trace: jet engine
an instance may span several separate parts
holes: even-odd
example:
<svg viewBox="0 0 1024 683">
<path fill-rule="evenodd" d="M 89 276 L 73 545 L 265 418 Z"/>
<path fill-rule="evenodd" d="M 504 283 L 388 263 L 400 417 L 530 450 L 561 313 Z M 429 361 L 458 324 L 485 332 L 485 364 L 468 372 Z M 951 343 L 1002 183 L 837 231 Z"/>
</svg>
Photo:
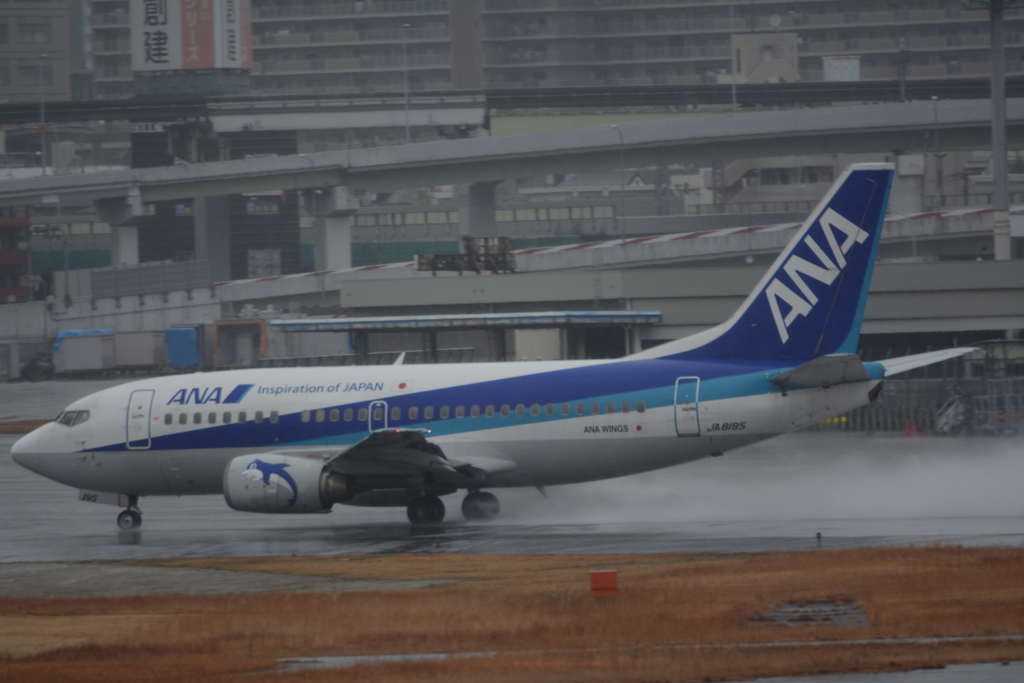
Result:
<svg viewBox="0 0 1024 683">
<path fill-rule="evenodd" d="M 358 492 L 348 476 L 328 470 L 320 459 L 266 453 L 234 457 L 225 468 L 223 478 L 223 491 L 227 504 L 235 510 L 268 513 L 317 513 L 329 511 L 335 503 L 348 501 Z"/>
</svg>

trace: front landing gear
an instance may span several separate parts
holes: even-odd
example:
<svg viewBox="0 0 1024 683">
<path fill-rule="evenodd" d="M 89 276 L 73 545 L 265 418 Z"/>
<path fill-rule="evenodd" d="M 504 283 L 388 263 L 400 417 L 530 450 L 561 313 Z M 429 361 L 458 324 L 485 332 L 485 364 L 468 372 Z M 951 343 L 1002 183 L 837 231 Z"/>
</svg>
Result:
<svg viewBox="0 0 1024 683">
<path fill-rule="evenodd" d="M 139 528 L 142 522 L 141 512 L 134 508 L 123 510 L 117 517 L 117 524 L 119 529 L 127 531 Z"/>
<path fill-rule="evenodd" d="M 410 522 L 414 525 L 418 525 L 437 524 L 443 521 L 446 511 L 443 502 L 437 496 L 419 496 L 412 499 L 409 504 L 407 510 L 407 515 Z"/>
<path fill-rule="evenodd" d="M 462 512 L 464 517 L 469 521 L 475 521 L 491 519 L 497 516 L 500 510 L 500 505 L 498 499 L 494 494 L 487 492 L 473 491 L 467 495 L 462 504 Z"/>
<path fill-rule="evenodd" d="M 138 495 L 128 495 L 128 503 L 127 508 L 120 513 L 117 518 L 117 525 L 120 530 L 125 531 L 133 530 L 137 529 L 141 526 L 142 520 L 141 512 L 138 507 Z"/>
</svg>

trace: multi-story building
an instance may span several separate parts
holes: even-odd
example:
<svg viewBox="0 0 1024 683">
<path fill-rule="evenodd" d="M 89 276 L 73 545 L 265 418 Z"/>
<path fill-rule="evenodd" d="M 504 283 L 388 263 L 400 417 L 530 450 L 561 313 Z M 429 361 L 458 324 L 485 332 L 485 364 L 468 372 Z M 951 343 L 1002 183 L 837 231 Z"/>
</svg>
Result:
<svg viewBox="0 0 1024 683">
<path fill-rule="evenodd" d="M 41 101 L 65 101 L 71 99 L 71 91 L 68 10 L 67 2 L 59 0 L 42 0 L 31 3 L 0 3 L 0 99 L 8 102 Z"/>
<path fill-rule="evenodd" d="M 599 3 L 581 0 L 251 0 L 254 61 L 252 87 L 255 94 L 316 94 L 498 88 L 692 84 L 727 81 L 733 68 L 730 45 L 737 49 L 737 79 L 751 78 L 763 62 L 785 61 L 799 80 L 824 80 L 826 57 L 858 57 L 860 80 L 891 80 L 901 75 L 914 80 L 989 74 L 988 12 L 967 8 L 958 0 L 746 0 L 737 3 L 724 0 L 605 0 Z M 130 56 L 129 0 L 93 0 L 91 8 L 93 67 L 96 99 L 113 99 L 133 96 Z M 1006 8 L 1007 73 L 1021 72 L 1024 59 L 1024 8 Z"/>
<path fill-rule="evenodd" d="M 254 90 L 263 93 L 339 93 L 414 90 L 472 87 L 563 87 L 603 85 L 690 84 L 719 80 L 733 69 L 730 48 L 758 37 L 770 38 L 768 48 L 736 64 L 737 75 L 750 75 L 761 62 L 787 58 L 772 47 L 781 38 L 795 46 L 792 66 L 803 81 L 824 79 L 823 57 L 859 57 L 861 80 L 895 79 L 903 63 L 907 78 L 918 79 L 988 74 L 988 12 L 968 9 L 956 0 L 839 1 L 835 0 L 743 1 L 608 0 L 598 3 L 576 0 L 485 0 L 479 2 L 436 0 L 381 1 L 253 0 Z M 1006 10 L 1008 73 L 1022 70 L 1024 18 L 1019 7 Z"/>
</svg>

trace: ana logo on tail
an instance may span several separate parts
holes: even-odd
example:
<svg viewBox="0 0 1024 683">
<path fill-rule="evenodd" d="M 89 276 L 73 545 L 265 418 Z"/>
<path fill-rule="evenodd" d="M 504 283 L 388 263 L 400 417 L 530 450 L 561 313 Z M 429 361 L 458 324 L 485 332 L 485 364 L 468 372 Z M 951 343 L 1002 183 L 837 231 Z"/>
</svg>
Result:
<svg viewBox="0 0 1024 683">
<path fill-rule="evenodd" d="M 768 285 L 765 292 L 782 344 L 789 340 L 788 329 L 797 317 L 809 315 L 819 299 L 803 277 L 806 277 L 830 285 L 847 265 L 846 254 L 857 244 L 862 244 L 870 235 L 829 207 L 817 221 L 832 257 L 827 253 L 809 231 L 802 243 L 807 245 L 820 265 L 799 256 L 794 251 L 787 260 L 780 272 Z M 783 271 L 787 274 L 800 293 L 796 292 L 779 279 Z M 788 313 L 783 317 L 778 300 L 785 302 L 789 307 Z M 841 245 L 837 239 L 836 230 L 846 236 Z"/>
<path fill-rule="evenodd" d="M 290 487 L 292 491 L 292 496 L 287 502 L 286 507 L 290 507 L 295 504 L 297 496 L 297 485 L 295 481 L 285 469 L 290 466 L 286 463 L 272 464 L 256 459 L 248 465 L 242 473 L 247 479 L 254 481 L 262 480 L 265 485 L 271 485 L 271 477 L 275 476 Z"/>
</svg>

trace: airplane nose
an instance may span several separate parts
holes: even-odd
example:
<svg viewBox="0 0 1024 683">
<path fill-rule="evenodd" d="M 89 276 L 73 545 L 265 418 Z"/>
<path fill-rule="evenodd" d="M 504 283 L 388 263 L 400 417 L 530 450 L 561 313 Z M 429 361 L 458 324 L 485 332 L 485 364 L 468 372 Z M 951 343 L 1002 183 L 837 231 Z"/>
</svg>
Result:
<svg viewBox="0 0 1024 683">
<path fill-rule="evenodd" d="M 35 454 L 38 450 L 38 434 L 36 430 L 18 439 L 12 446 L 10 452 L 13 460 L 21 466 L 31 469 L 31 465 L 34 459 Z"/>
</svg>

